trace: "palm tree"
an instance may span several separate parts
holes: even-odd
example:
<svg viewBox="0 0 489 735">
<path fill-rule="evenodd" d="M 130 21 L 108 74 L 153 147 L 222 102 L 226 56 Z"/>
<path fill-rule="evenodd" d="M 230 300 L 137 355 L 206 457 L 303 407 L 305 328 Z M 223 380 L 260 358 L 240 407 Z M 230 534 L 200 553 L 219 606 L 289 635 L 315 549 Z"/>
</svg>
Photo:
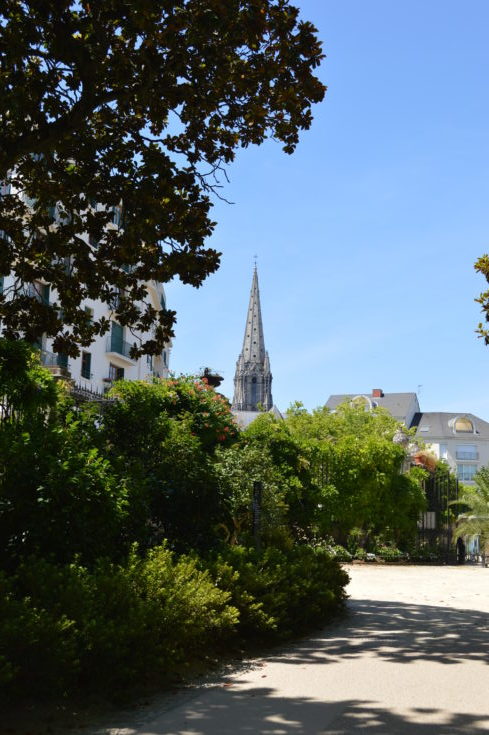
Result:
<svg viewBox="0 0 489 735">
<path fill-rule="evenodd" d="M 474 477 L 475 486 L 463 486 L 458 500 L 453 503 L 460 506 L 460 513 L 457 520 L 457 536 L 479 535 L 480 539 L 480 546 L 482 553 L 487 552 L 489 545 L 489 468 L 485 467 L 480 469 Z"/>
</svg>

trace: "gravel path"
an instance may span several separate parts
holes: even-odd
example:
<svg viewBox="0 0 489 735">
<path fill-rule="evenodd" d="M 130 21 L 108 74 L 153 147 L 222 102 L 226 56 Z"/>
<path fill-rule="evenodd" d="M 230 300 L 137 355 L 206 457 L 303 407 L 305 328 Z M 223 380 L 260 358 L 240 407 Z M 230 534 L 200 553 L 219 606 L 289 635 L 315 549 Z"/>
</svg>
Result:
<svg viewBox="0 0 489 735">
<path fill-rule="evenodd" d="M 399 735 L 421 735 L 488 734 L 489 727 L 489 570 L 473 567 L 355 566 L 347 567 L 351 575 L 349 613 L 343 620 L 280 651 L 276 651 L 225 677 L 166 698 L 130 717 L 121 713 L 108 725 L 91 731 L 91 735 L 275 735 L 327 733 L 333 735 L 356 733 Z"/>
</svg>

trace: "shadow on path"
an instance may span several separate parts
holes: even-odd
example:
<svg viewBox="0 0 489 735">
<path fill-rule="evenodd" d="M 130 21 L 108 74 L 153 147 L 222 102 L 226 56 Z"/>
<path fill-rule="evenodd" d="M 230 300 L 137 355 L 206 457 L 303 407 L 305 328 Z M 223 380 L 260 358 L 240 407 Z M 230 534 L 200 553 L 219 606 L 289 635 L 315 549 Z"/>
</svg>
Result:
<svg viewBox="0 0 489 735">
<path fill-rule="evenodd" d="M 487 735 L 489 720 L 476 714 L 441 712 L 435 709 L 412 709 L 406 714 L 400 714 L 373 702 L 352 699 L 335 702 L 320 702 L 303 698 L 288 698 L 276 696 L 272 688 L 256 688 L 242 692 L 227 690 L 209 692 L 208 696 L 195 699 L 186 709 L 186 716 L 173 725 L 171 717 L 148 726 L 136 732 L 146 735 L 314 735 L 322 733 L 329 735 L 346 735 L 359 732 L 384 735 Z M 128 734 L 137 731 L 123 730 Z"/>
<path fill-rule="evenodd" d="M 196 691 L 183 703 L 176 704 L 174 709 L 163 711 L 151 722 L 139 727 L 124 729 L 124 734 L 153 735 L 310 735 L 324 733 L 328 735 L 346 735 L 359 732 L 375 735 L 482 735 L 489 733 L 489 699 L 485 716 L 475 712 L 448 712 L 437 707 L 400 709 L 392 702 L 355 697 L 354 687 L 346 680 L 342 683 L 342 696 L 333 702 L 325 684 L 323 701 L 317 698 L 288 696 L 276 687 L 250 686 L 256 679 L 255 672 L 249 672 L 249 676 L 226 677 L 227 682 Z M 465 662 L 489 663 L 489 613 L 428 605 L 357 599 L 349 602 L 347 617 L 317 634 L 264 657 L 263 661 L 290 666 L 289 678 L 294 666 L 314 664 L 311 675 L 320 679 L 322 663 L 326 666 L 349 659 L 357 659 L 360 667 L 362 656 L 405 665 L 423 660 L 451 666 Z M 268 669 L 269 683 L 273 683 L 273 673 Z"/>
<path fill-rule="evenodd" d="M 349 616 L 342 622 L 324 630 L 320 634 L 294 644 L 282 655 L 266 657 L 271 660 L 289 664 L 331 662 L 343 659 L 361 657 L 367 653 L 374 654 L 388 661 L 402 663 L 424 660 L 448 665 L 468 661 L 478 661 L 489 664 L 489 613 L 428 605 L 419 605 L 388 601 L 357 600 L 349 602 Z"/>
</svg>

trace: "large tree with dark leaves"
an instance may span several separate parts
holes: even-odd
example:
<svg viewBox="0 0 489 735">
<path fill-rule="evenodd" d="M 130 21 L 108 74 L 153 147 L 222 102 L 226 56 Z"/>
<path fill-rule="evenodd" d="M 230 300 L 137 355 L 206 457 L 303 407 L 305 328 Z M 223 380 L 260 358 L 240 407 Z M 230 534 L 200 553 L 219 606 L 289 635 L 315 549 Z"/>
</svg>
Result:
<svg viewBox="0 0 489 735">
<path fill-rule="evenodd" d="M 16 283 L 1 297 L 0 312 L 5 335 L 36 339 L 42 333 L 55 337 L 54 349 L 74 355 L 110 326 L 105 318 L 92 321 L 81 305 L 86 297 L 117 305 L 115 315 L 121 324 L 141 330 L 148 335 L 132 354 L 159 351 L 172 332 L 175 313 L 144 304 L 145 280 L 166 282 L 178 275 L 183 282 L 197 286 L 218 267 L 220 254 L 204 245 L 215 224 L 210 220 L 211 197 L 219 186 L 219 177 L 238 149 L 273 137 L 282 143 L 285 152 L 293 153 L 300 130 L 311 126 L 311 105 L 323 98 L 325 88 L 313 74 L 323 55 L 312 24 L 299 20 L 297 9 L 284 0 L 106 0 L 99 2 L 64 0 L 4 0 L 0 7 L 0 180 L 6 182 L 0 202 L 0 272 L 14 274 Z M 54 303 L 46 303 L 22 284 L 47 281 L 58 295 Z"/>
</svg>

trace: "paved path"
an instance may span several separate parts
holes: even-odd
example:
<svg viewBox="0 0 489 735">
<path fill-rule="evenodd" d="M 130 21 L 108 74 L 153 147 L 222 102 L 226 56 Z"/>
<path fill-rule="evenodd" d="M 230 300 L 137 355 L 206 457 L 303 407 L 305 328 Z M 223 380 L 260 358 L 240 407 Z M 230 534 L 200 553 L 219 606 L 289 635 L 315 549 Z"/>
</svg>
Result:
<svg viewBox="0 0 489 735">
<path fill-rule="evenodd" d="M 176 696 L 173 704 L 164 703 L 138 716 L 138 723 L 116 722 L 113 728 L 97 731 L 117 735 L 268 735 L 311 734 L 346 735 L 352 733 L 400 735 L 480 735 L 489 733 L 489 570 L 472 567 L 398 567 L 365 565 L 348 567 L 351 575 L 349 613 L 346 619 L 281 651 L 273 653 L 254 663 L 249 669 L 226 677 L 225 681 Z"/>
</svg>

